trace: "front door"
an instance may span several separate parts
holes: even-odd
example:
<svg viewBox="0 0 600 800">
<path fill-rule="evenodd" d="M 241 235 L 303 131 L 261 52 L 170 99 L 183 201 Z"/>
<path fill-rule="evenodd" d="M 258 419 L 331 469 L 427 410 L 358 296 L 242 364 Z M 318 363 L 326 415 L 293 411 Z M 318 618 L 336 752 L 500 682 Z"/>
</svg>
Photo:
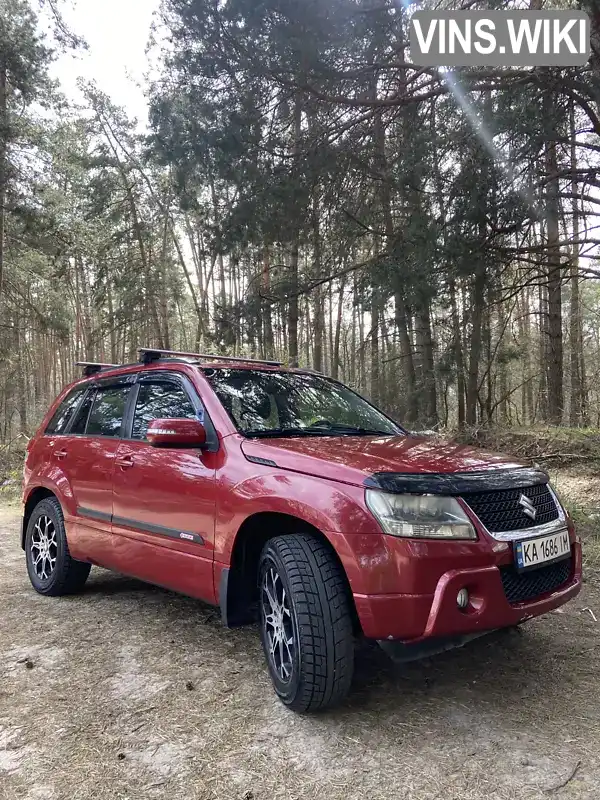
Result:
<svg viewBox="0 0 600 800">
<path fill-rule="evenodd" d="M 130 436 L 120 444 L 116 456 L 113 486 L 113 534 L 115 554 L 121 571 L 144 580 L 214 603 L 213 564 L 215 513 L 215 479 L 214 456 L 199 449 L 156 448 L 147 443 L 146 434 L 149 423 L 155 419 L 196 418 L 203 410 L 194 389 L 185 379 L 174 376 L 162 377 L 158 372 L 141 378 L 136 388 L 137 396 L 132 399 L 133 411 Z"/>
</svg>

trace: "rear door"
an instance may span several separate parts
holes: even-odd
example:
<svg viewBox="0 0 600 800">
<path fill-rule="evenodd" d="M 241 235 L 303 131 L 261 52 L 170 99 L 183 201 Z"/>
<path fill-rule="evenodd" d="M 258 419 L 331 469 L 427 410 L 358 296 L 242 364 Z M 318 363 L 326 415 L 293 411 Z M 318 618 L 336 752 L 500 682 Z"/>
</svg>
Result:
<svg viewBox="0 0 600 800">
<path fill-rule="evenodd" d="M 76 522 L 71 545 L 72 555 L 76 558 L 109 567 L 114 566 L 111 530 L 112 506 L 112 482 L 115 459 L 122 435 L 125 411 L 132 384 L 130 380 L 100 383 L 88 392 L 71 423 L 68 434 L 60 444 L 65 454 L 63 459 L 69 478 L 76 514 Z"/>
<path fill-rule="evenodd" d="M 24 484 L 29 490 L 39 486 L 51 489 L 58 497 L 61 503 L 68 537 L 70 542 L 72 531 L 72 526 L 76 518 L 76 509 L 72 493 L 69 472 L 69 440 L 68 431 L 75 413 L 89 390 L 87 385 L 80 385 L 70 391 L 61 401 L 41 435 L 36 435 L 30 442 L 27 449 L 27 456 L 24 469 Z"/>
<path fill-rule="evenodd" d="M 65 493 L 68 488 L 68 451 L 65 445 L 68 441 L 67 435 L 72 419 L 88 390 L 88 386 L 79 386 L 69 392 L 60 403 L 41 436 L 37 436 L 30 442 L 25 469 L 25 476 L 27 483 L 32 479 L 31 485 L 46 486 L 53 489 L 63 501 L 63 512 L 67 523 L 75 513 L 69 492 Z"/>
<path fill-rule="evenodd" d="M 215 509 L 215 454 L 198 449 L 156 448 L 147 443 L 146 434 L 150 422 L 157 419 L 205 417 L 204 409 L 195 389 L 184 376 L 173 373 L 158 372 L 141 375 L 130 405 L 128 438 L 119 444 L 116 458 L 113 485 L 113 528 L 115 552 L 119 570 L 144 580 L 210 601 L 214 601 L 213 568 Z"/>
</svg>

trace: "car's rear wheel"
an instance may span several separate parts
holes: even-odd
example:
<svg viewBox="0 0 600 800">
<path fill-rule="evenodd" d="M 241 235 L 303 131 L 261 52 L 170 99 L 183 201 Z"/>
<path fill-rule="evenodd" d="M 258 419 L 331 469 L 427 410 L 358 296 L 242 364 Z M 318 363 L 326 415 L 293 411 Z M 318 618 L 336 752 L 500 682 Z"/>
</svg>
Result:
<svg viewBox="0 0 600 800">
<path fill-rule="evenodd" d="M 261 639 L 273 685 L 282 702 L 292 710 L 300 712 L 315 711 L 336 705 L 347 695 L 351 683 L 354 663 L 354 638 L 349 593 L 340 565 L 328 546 L 313 536 L 306 534 L 295 534 L 273 538 L 265 545 L 259 563 L 259 602 Z"/>
<path fill-rule="evenodd" d="M 25 540 L 26 562 L 30 580 L 36 592 L 48 596 L 58 596 L 75 593 L 83 588 L 92 565 L 74 560 L 70 554 L 67 541 L 62 510 L 59 502 L 54 498 L 46 498 L 35 507 L 28 522 Z"/>
</svg>

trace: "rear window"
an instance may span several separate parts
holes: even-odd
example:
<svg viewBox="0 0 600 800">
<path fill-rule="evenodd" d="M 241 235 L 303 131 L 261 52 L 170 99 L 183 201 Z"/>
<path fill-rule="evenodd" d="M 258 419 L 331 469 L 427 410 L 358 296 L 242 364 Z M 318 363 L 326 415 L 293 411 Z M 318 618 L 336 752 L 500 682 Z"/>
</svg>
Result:
<svg viewBox="0 0 600 800">
<path fill-rule="evenodd" d="M 47 426 L 45 433 L 48 435 L 59 435 L 65 432 L 80 401 L 87 388 L 85 387 L 73 389 L 61 403 Z"/>
<path fill-rule="evenodd" d="M 92 389 L 84 400 L 76 414 L 75 418 L 70 429 L 70 433 L 74 435 L 84 434 L 86 430 L 87 422 L 95 395 L 95 393 Z"/>
</svg>

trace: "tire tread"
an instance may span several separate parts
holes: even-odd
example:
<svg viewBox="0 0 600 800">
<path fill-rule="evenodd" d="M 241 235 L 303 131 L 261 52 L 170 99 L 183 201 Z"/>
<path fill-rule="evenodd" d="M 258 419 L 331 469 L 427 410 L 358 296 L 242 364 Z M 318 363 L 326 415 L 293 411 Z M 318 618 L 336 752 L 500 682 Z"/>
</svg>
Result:
<svg viewBox="0 0 600 800">
<path fill-rule="evenodd" d="M 50 507 L 57 519 L 59 524 L 58 533 L 62 540 L 62 563 L 56 567 L 58 572 L 54 581 L 46 588 L 39 588 L 32 582 L 35 589 L 41 594 L 55 597 L 73 594 L 81 591 L 89 575 L 91 568 L 90 564 L 73 559 L 69 550 L 64 521 L 64 517 L 60 503 L 55 497 L 47 497 L 38 504 L 33 511 L 30 519 L 34 520 L 41 510 L 42 506 Z"/>
<path fill-rule="evenodd" d="M 348 693 L 352 679 L 354 658 L 354 640 L 348 588 L 339 563 L 327 545 L 310 534 L 292 534 L 271 539 L 264 549 L 273 548 L 283 562 L 295 609 L 298 627 L 301 675 L 297 695 L 287 705 L 297 711 L 313 711 L 337 705 Z"/>
</svg>

